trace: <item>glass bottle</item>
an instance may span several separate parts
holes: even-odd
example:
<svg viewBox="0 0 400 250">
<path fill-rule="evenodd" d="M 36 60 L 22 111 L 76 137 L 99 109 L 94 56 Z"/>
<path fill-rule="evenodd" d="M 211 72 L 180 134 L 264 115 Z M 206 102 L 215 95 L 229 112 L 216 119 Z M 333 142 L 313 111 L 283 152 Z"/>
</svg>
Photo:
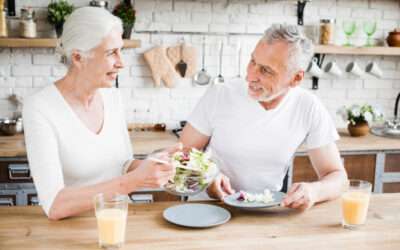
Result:
<svg viewBox="0 0 400 250">
<path fill-rule="evenodd" d="M 324 45 L 333 44 L 334 28 L 334 19 L 321 19 L 320 22 L 320 44 Z"/>
</svg>

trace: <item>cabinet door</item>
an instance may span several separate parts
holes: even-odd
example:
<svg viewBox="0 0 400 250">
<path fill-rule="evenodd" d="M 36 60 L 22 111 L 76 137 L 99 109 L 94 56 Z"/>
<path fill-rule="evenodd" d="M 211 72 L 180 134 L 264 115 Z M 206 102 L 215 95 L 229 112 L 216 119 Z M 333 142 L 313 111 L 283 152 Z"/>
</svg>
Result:
<svg viewBox="0 0 400 250">
<path fill-rule="evenodd" d="M 0 162 L 0 182 L 5 183 L 21 183 L 32 182 L 32 178 L 30 174 L 30 171 L 29 166 L 26 160 L 3 160 L 3 158 Z"/>
<path fill-rule="evenodd" d="M 368 181 L 374 184 L 375 173 L 375 169 L 376 155 L 347 155 L 343 156 L 344 162 L 344 166 L 347 172 L 349 179 L 360 179 Z M 315 181 L 319 179 L 313 168 L 308 156 L 299 156 L 295 157 L 293 165 L 293 182 L 306 182 Z"/>
<path fill-rule="evenodd" d="M 383 184 L 382 191 L 385 193 L 391 193 L 400 192 L 400 153 L 395 153 L 397 154 L 386 154 L 385 161 L 384 174 L 385 176 L 390 173 L 390 174 L 394 174 L 394 178 L 390 178 L 390 182 L 384 182 Z"/>
</svg>

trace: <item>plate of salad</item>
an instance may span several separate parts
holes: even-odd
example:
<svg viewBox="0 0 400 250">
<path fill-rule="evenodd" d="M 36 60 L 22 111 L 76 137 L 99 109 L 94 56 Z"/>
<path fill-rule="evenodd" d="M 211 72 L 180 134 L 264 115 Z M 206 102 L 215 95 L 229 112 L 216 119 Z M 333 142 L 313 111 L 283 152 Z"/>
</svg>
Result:
<svg viewBox="0 0 400 250">
<path fill-rule="evenodd" d="M 166 191 L 172 194 L 182 196 L 188 196 L 198 194 L 210 185 L 219 172 L 216 162 L 214 161 L 210 150 L 204 152 L 193 148 L 186 150 L 181 150 L 176 152 L 171 155 L 170 162 L 176 170 L 175 176 L 164 185 Z"/>
<path fill-rule="evenodd" d="M 271 207 L 279 206 L 282 200 L 285 195 L 285 193 L 277 191 L 272 191 L 268 189 L 265 189 L 264 192 L 258 193 L 252 192 L 240 191 L 231 195 L 227 196 L 223 198 L 224 203 L 230 206 L 239 208 L 248 209 L 268 208 Z"/>
</svg>

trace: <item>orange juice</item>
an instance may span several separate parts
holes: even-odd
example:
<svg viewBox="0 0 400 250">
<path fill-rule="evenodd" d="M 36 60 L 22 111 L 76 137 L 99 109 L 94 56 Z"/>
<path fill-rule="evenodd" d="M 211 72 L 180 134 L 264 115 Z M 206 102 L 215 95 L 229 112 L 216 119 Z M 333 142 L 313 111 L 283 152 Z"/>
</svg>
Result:
<svg viewBox="0 0 400 250">
<path fill-rule="evenodd" d="M 364 224 L 367 216 L 370 194 L 365 192 L 359 191 L 351 191 L 343 194 L 342 197 L 342 205 L 343 221 L 345 225 L 359 225 Z"/>
<path fill-rule="evenodd" d="M 103 209 L 97 212 L 96 214 L 98 226 L 99 240 L 100 245 L 108 246 L 115 245 L 122 245 L 125 239 L 125 234 L 127 215 L 127 211 L 122 209 L 114 208 L 106 208 L 108 209 Z"/>
</svg>

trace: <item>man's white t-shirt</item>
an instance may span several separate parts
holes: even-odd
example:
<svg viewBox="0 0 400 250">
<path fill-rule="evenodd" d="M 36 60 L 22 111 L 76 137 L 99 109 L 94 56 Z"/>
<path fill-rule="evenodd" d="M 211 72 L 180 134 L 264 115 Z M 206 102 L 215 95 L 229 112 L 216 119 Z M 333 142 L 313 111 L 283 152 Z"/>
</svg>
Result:
<svg viewBox="0 0 400 250">
<path fill-rule="evenodd" d="M 248 96 L 247 89 L 247 83 L 240 79 L 220 85 L 212 86 L 201 99 L 192 113 L 189 117 L 188 122 L 201 133 L 207 136 L 211 136 L 209 146 L 218 159 L 221 171 L 229 177 L 233 188 L 237 190 L 260 192 L 266 188 L 277 191 L 281 189 L 285 175 L 297 148 L 304 143 L 308 149 L 314 149 L 331 143 L 340 138 L 329 114 L 318 98 L 306 90 L 299 87 L 292 88 L 275 109 L 265 110 L 260 103 Z"/>
<path fill-rule="evenodd" d="M 127 130 L 123 108 L 119 93 L 116 89 L 100 89 L 104 105 L 104 120 L 102 130 L 97 134 L 88 129 L 75 113 L 55 86 L 51 84 L 27 99 L 24 103 L 23 115 L 26 147 L 30 169 L 39 198 L 44 211 L 48 214 L 52 204 L 58 192 L 66 186 L 72 186 L 76 187 L 90 185 L 105 181 L 121 175 L 124 163 L 133 157 L 131 144 Z"/>
</svg>

